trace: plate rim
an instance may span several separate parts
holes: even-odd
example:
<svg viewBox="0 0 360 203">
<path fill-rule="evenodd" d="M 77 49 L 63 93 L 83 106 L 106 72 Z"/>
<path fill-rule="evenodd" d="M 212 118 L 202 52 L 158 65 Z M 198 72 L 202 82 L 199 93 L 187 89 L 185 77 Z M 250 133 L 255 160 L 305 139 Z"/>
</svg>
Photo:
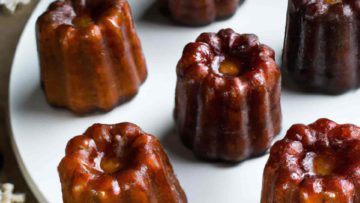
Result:
<svg viewBox="0 0 360 203">
<path fill-rule="evenodd" d="M 14 137 L 13 124 L 12 126 L 11 105 L 12 107 L 11 99 L 11 95 L 12 83 L 14 75 L 14 67 L 18 57 L 19 57 L 19 50 L 20 44 L 22 44 L 24 40 L 24 34 L 28 30 L 30 25 L 30 20 L 35 17 L 33 14 L 35 10 L 37 10 L 41 2 L 42 1 L 38 1 L 32 12 L 27 20 L 23 29 L 21 32 L 19 39 L 16 46 L 14 55 L 11 63 L 11 67 L 9 75 L 9 82 L 7 90 L 8 92 L 8 97 L 6 101 L 6 112 L 5 120 L 6 124 L 7 132 L 10 138 L 10 143 L 18 165 L 21 173 L 25 181 L 28 185 L 28 187 L 31 191 L 35 197 L 37 201 L 42 202 L 47 202 L 46 198 L 41 192 L 39 188 L 36 184 L 34 180 L 30 175 L 26 168 L 25 164 L 20 153 Z"/>
</svg>

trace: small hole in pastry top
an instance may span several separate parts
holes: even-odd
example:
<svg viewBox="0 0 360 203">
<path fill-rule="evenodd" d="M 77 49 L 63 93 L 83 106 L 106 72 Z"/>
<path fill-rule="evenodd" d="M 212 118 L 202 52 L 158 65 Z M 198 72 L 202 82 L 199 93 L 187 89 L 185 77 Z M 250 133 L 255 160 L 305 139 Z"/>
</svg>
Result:
<svg viewBox="0 0 360 203">
<path fill-rule="evenodd" d="M 108 174 L 112 174 L 125 169 L 130 165 L 131 165 L 131 156 L 133 159 L 133 150 L 131 149 L 132 141 L 120 135 L 115 135 L 114 138 L 113 142 L 105 147 L 105 149 L 102 153 L 102 155 L 100 159 L 100 167 L 103 171 L 103 172 Z"/>
<path fill-rule="evenodd" d="M 336 157 L 334 154 L 320 153 L 308 152 L 305 157 L 303 161 L 303 166 L 306 171 L 310 174 L 312 174 L 318 176 L 325 176 L 330 175 L 336 170 L 337 166 L 337 162 Z"/>
<path fill-rule="evenodd" d="M 322 176 L 324 176 L 332 174 L 334 170 L 336 165 L 335 160 L 331 157 L 324 155 L 318 155 L 320 156 L 316 156 L 313 161 L 314 169 L 315 174 Z"/>
<path fill-rule="evenodd" d="M 229 56 L 222 56 L 215 60 L 215 61 L 213 65 L 213 68 L 216 72 L 225 76 L 230 76 L 235 77 L 240 75 L 245 71 L 244 68 L 244 63 L 239 57 Z"/>
<path fill-rule="evenodd" d="M 108 174 L 112 174 L 124 168 L 123 161 L 119 159 L 121 158 L 115 157 L 106 157 L 106 156 L 101 159 L 100 166 L 103 171 Z"/>
<path fill-rule="evenodd" d="M 331 4 L 329 5 L 335 4 L 342 3 L 342 0 L 324 0 L 326 4 Z"/>
<path fill-rule="evenodd" d="M 72 1 L 72 6 L 74 10 L 75 14 L 75 17 L 72 22 L 77 27 L 83 28 L 96 23 L 99 18 L 110 9 L 112 5 L 110 1 L 93 0 L 91 1 Z"/>
</svg>

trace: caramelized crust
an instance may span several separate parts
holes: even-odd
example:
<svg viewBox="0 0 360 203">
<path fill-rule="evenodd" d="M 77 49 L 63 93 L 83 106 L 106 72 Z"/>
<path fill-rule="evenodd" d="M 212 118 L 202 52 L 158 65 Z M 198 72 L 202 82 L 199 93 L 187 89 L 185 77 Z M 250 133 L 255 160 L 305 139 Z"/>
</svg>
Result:
<svg viewBox="0 0 360 203">
<path fill-rule="evenodd" d="M 64 203 L 96 202 L 113 203 L 125 202 L 128 203 L 183 203 L 187 202 L 185 194 L 174 174 L 172 167 L 167 156 L 158 140 L 153 136 L 145 133 L 136 125 L 129 123 L 121 123 L 114 125 L 106 125 L 96 124 L 91 127 L 82 135 L 75 137 L 69 141 L 66 150 L 66 155 L 59 165 L 58 169 L 62 186 L 63 197 Z"/>
<path fill-rule="evenodd" d="M 200 35 L 196 42 L 188 44 L 185 48 L 177 67 L 177 79 L 175 113 L 175 119 L 178 132 L 186 146 L 192 149 L 196 156 L 205 159 L 237 162 L 253 156 L 260 155 L 266 151 L 275 135 L 279 133 L 281 124 L 281 111 L 280 102 L 281 80 L 280 71 L 274 60 L 274 51 L 265 45 L 259 43 L 258 39 L 255 35 L 249 34 L 239 35 L 229 28 L 215 33 L 204 33 Z"/>
<path fill-rule="evenodd" d="M 37 21 L 37 40 L 40 63 L 42 84 L 48 103 L 55 106 L 68 108 L 75 113 L 83 114 L 97 110 L 108 111 L 117 105 L 129 100 L 136 95 L 140 85 L 146 80 L 147 73 L 146 66 L 139 40 L 136 33 L 129 6 L 126 0 L 88 0 L 84 1 L 78 0 L 69 0 L 67 1 L 57 1 L 51 4 L 48 9 Z"/>
<path fill-rule="evenodd" d="M 235 13 L 237 8 L 242 0 L 221 0 L 223 1 L 215 0 L 195 0 L 197 1 L 189 0 L 158 0 L 158 2 L 162 8 L 170 11 L 170 14 L 175 21 L 185 25 L 198 26 L 209 24 L 217 19 L 227 18 L 231 16 Z"/>
<path fill-rule="evenodd" d="M 341 94 L 351 89 L 358 88 L 360 83 L 359 42 L 359 18 L 360 4 L 358 0 L 289 0 L 286 31 L 283 56 L 283 62 L 288 83 L 306 91 L 316 92 L 330 94 Z"/>
<path fill-rule="evenodd" d="M 325 119 L 321 119 L 308 126 L 299 124 L 291 127 L 283 140 L 277 142 L 271 149 L 270 157 L 265 167 L 264 171 L 262 195 L 261 203 L 315 203 L 319 202 L 344 203 L 360 203 L 360 197 L 359 193 L 360 185 L 360 128 L 350 124 L 340 125 L 332 121 Z"/>
</svg>

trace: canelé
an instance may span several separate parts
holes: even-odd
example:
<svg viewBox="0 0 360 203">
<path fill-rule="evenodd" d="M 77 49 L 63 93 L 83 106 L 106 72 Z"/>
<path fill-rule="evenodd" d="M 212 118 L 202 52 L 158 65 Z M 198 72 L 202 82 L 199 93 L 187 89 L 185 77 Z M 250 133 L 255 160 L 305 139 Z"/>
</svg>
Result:
<svg viewBox="0 0 360 203">
<path fill-rule="evenodd" d="M 262 203 L 313 203 L 317 202 L 346 203 L 360 203 L 359 185 L 360 181 L 360 128 L 354 125 L 348 124 L 340 125 L 327 119 L 321 119 L 308 126 L 300 124 L 295 125 L 290 128 L 283 140 L 277 142 L 271 149 L 270 157 L 265 167 L 263 176 Z"/>
<path fill-rule="evenodd" d="M 222 19 L 227 18 L 233 15 L 236 11 L 239 5 L 244 0 L 221 0 L 223 1 L 215 0 L 162 0 L 158 0 L 158 3 L 163 10 L 167 10 L 175 21 L 182 24 L 194 26 L 199 26 L 208 24 L 218 19 Z"/>
<path fill-rule="evenodd" d="M 58 167 L 62 187 L 63 199 L 65 203 L 101 202 L 106 203 L 117 203 L 121 202 L 132 203 L 183 203 L 187 202 L 186 196 L 177 179 L 168 158 L 159 142 L 155 137 L 144 132 L 136 125 L 129 123 L 121 123 L 114 125 L 106 125 L 96 124 L 91 127 L 82 135 L 75 137 L 68 142 L 65 155 Z"/>
<path fill-rule="evenodd" d="M 107 112 L 117 105 L 129 100 L 137 94 L 140 85 L 146 80 L 147 72 L 140 42 L 135 30 L 135 26 L 131 14 L 130 8 L 126 0 L 88 0 L 84 1 L 78 0 L 68 0 L 66 1 L 57 1 L 51 4 L 46 12 L 38 18 L 36 30 L 41 73 L 41 81 L 48 103 L 54 106 L 67 108 L 76 113 L 83 114 L 98 110 Z"/>
<path fill-rule="evenodd" d="M 286 31 L 283 56 L 283 63 L 286 83 L 291 86 L 310 92 L 330 94 L 340 94 L 360 86 L 359 40 L 359 22 L 360 6 L 359 1 L 355 0 L 289 0 L 288 5 L 288 9 Z"/>
<path fill-rule="evenodd" d="M 238 34 L 230 29 L 225 29 L 215 33 L 202 33 L 196 41 L 187 45 L 177 66 L 177 80 L 175 104 L 175 118 L 177 130 L 184 144 L 192 150 L 196 156 L 207 160 L 237 162 L 253 156 L 259 156 L 267 150 L 274 136 L 279 133 L 281 126 L 281 108 L 280 104 L 281 80 L 280 71 L 274 59 L 274 50 L 259 42 L 257 36 L 250 34 Z"/>
</svg>

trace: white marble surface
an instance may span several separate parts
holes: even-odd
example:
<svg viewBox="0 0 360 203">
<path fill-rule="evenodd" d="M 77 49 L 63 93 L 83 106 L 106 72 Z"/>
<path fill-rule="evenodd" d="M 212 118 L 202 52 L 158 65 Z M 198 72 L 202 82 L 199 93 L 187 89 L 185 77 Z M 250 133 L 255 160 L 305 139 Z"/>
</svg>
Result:
<svg viewBox="0 0 360 203">
<path fill-rule="evenodd" d="M 0 5 L 4 5 L 10 12 L 14 12 L 16 9 L 17 5 L 22 4 L 27 4 L 31 1 L 29 0 L 0 0 Z"/>
</svg>

